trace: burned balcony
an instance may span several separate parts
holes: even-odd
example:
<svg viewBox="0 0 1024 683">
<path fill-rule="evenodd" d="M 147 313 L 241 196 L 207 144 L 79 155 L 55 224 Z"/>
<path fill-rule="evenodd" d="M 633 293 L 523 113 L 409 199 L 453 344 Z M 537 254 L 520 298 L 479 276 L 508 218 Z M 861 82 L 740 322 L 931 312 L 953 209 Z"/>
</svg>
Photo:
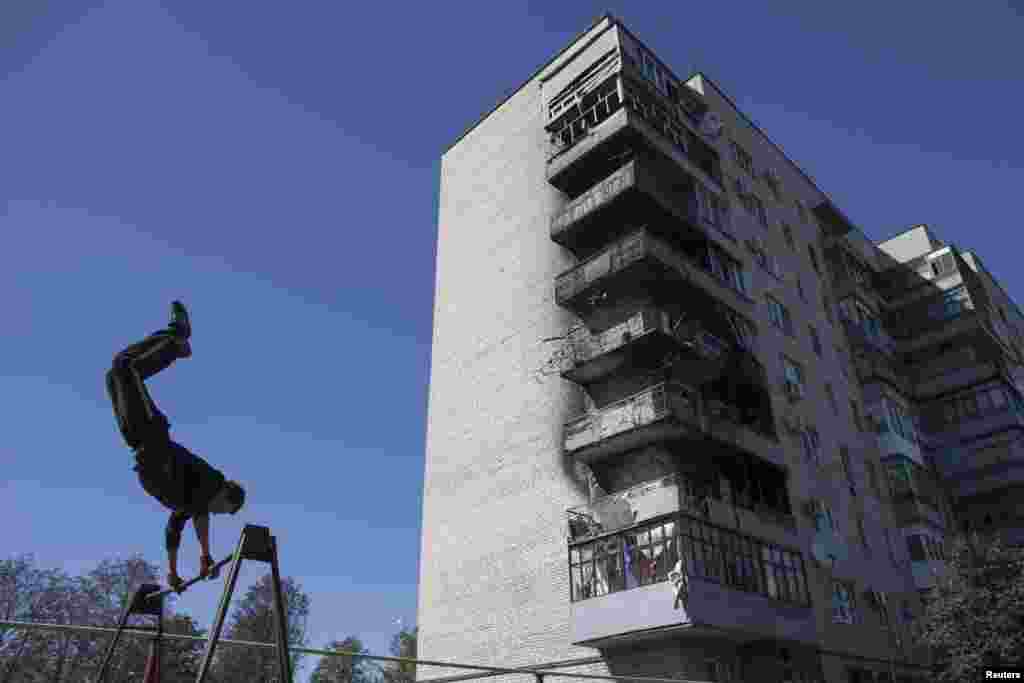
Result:
<svg viewBox="0 0 1024 683">
<path fill-rule="evenodd" d="M 640 639 L 720 636 L 726 631 L 741 642 L 772 637 L 813 643 L 816 636 L 803 557 L 798 551 L 730 530 L 684 514 L 667 516 L 570 547 L 571 630 L 573 644 L 601 647 L 630 644 Z"/>
<path fill-rule="evenodd" d="M 668 160 L 690 175 L 703 181 L 717 193 L 722 191 L 720 163 L 717 152 L 690 129 L 690 123 L 684 122 L 678 110 L 651 94 L 648 89 L 619 74 L 613 74 L 562 111 L 546 126 L 551 142 L 551 155 L 548 161 L 548 182 L 573 198 L 619 167 L 623 158 L 636 155 Z"/>
<path fill-rule="evenodd" d="M 754 302 L 746 295 L 747 281 L 742 265 L 705 245 L 696 245 L 696 254 L 676 249 L 655 236 L 645 227 L 610 245 L 605 249 L 558 276 L 555 285 L 556 303 L 584 318 L 603 300 L 621 300 L 633 295 L 652 298 L 656 303 L 680 301 L 692 298 L 719 301 L 736 312 L 752 308 Z"/>
<path fill-rule="evenodd" d="M 687 481 L 675 474 L 639 484 L 623 491 L 605 495 L 589 503 L 568 509 L 567 513 L 570 543 L 576 543 L 587 539 L 628 528 L 653 518 L 679 513 L 683 508 L 696 508 L 696 502 L 687 504 L 692 496 L 687 495 Z"/>
<path fill-rule="evenodd" d="M 704 239 L 710 230 L 727 231 L 723 200 L 704 186 L 700 180 L 675 170 L 662 168 L 653 162 L 636 159 L 618 169 L 571 202 L 551 219 L 551 239 L 577 254 L 589 253 L 629 231 L 629 226 L 645 224 L 670 242 L 682 242 Z"/>
<path fill-rule="evenodd" d="M 667 310 L 649 307 L 637 312 L 626 320 L 599 333 L 592 333 L 583 327 L 576 327 L 564 341 L 561 356 L 561 376 L 583 385 L 605 378 L 623 366 L 650 371 L 661 366 L 668 355 L 674 353 L 679 356 L 678 361 L 687 365 L 680 376 L 697 385 L 702 376 L 713 376 L 719 374 L 733 347 L 730 343 L 708 331 L 706 326 L 695 320 L 674 320 Z"/>
<path fill-rule="evenodd" d="M 655 385 L 635 394 L 570 421 L 565 426 L 564 447 L 566 452 L 584 462 L 593 462 L 656 442 L 697 437 L 701 434 L 701 420 L 697 395 L 691 387 L 679 383 L 667 382 Z"/>
</svg>

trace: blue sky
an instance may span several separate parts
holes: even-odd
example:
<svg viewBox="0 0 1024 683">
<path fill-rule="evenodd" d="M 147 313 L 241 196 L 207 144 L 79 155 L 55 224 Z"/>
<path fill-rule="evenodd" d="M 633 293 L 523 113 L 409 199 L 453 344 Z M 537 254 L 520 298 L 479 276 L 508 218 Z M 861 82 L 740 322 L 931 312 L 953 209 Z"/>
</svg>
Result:
<svg viewBox="0 0 1024 683">
<path fill-rule="evenodd" d="M 1021 291 L 1019 195 L 1024 184 L 1024 74 L 1024 6 L 1005 2 L 949 3 L 634 3 L 618 2 L 264 3 L 133 0 L 40 2 L 0 6 L 0 299 L 4 332 L 0 368 L 0 520 L 0 554 L 34 552 L 43 564 L 78 572 L 107 557 L 138 552 L 162 564 L 163 509 L 140 490 L 107 402 L 102 377 L 117 349 L 163 324 L 172 298 L 184 299 L 193 310 L 195 355 L 151 381 L 152 392 L 174 423 L 174 437 L 249 488 L 246 514 L 213 525 L 215 555 L 229 552 L 243 521 L 269 525 L 278 537 L 284 573 L 297 577 L 314 601 L 309 633 L 314 647 L 355 632 L 382 654 L 399 618 L 414 624 L 433 293 L 439 158 L 446 146 L 597 16 L 610 9 L 683 77 L 696 67 L 706 72 L 805 169 L 868 235 L 879 240 L 920 221 L 932 224 L 944 239 L 975 250 L 1012 294 Z M 217 588 L 204 586 L 182 597 L 178 606 L 208 624 L 215 610 Z M 192 574 L 199 553 L 190 530 L 183 547 L 182 572 Z"/>
</svg>

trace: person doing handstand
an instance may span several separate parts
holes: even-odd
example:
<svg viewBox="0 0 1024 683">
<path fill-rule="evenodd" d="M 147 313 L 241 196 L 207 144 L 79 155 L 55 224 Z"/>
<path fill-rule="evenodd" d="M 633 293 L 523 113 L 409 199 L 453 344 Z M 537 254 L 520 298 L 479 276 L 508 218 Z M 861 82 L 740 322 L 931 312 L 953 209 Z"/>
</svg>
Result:
<svg viewBox="0 0 1024 683">
<path fill-rule="evenodd" d="M 165 542 L 169 565 L 168 582 L 173 589 L 180 591 L 183 583 L 177 572 L 177 555 L 183 529 L 191 518 L 201 549 L 200 576 L 206 578 L 215 564 L 209 550 L 209 514 L 236 514 L 244 505 L 245 491 L 237 482 L 225 479 L 224 474 L 170 438 L 170 421 L 156 406 L 145 385 L 146 380 L 170 366 L 176 359 L 191 357 L 191 329 L 188 311 L 182 303 L 176 301 L 171 304 L 171 318 L 168 326 L 129 346 L 114 357 L 112 367 L 106 374 L 106 384 L 120 431 L 127 445 L 134 451 L 136 472 L 143 489 L 171 511 L 165 530 Z"/>
</svg>

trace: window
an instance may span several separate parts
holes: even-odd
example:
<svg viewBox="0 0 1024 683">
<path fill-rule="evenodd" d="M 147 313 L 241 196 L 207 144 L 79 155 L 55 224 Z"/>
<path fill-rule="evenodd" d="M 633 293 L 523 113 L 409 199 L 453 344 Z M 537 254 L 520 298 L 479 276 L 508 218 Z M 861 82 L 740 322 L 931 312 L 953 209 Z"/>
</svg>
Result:
<svg viewBox="0 0 1024 683">
<path fill-rule="evenodd" d="M 787 388 L 786 391 L 791 392 L 790 396 L 795 397 L 802 397 L 804 394 L 804 385 L 803 374 L 801 366 L 787 357 L 782 355 L 783 373 L 784 383 Z"/>
<path fill-rule="evenodd" d="M 963 284 L 948 290 L 927 306 L 926 314 L 932 321 L 941 321 L 954 318 L 972 307 L 967 290 Z"/>
<path fill-rule="evenodd" d="M 820 358 L 822 355 L 822 348 L 819 336 L 815 328 L 809 324 L 808 328 L 813 350 Z"/>
<path fill-rule="evenodd" d="M 801 439 L 804 452 L 805 458 L 809 463 L 820 464 L 820 437 L 818 431 L 812 427 L 806 427 L 801 434 Z"/>
<path fill-rule="evenodd" d="M 743 294 L 747 294 L 749 290 L 748 283 L 748 275 L 740 263 L 720 249 L 711 247 L 703 251 L 704 266 L 707 271 L 730 287 Z"/>
<path fill-rule="evenodd" d="M 884 527 L 883 530 L 885 536 L 886 544 L 891 562 L 894 567 L 899 567 L 899 562 L 893 542 L 892 535 L 888 527 Z"/>
<path fill-rule="evenodd" d="M 820 276 L 821 272 L 816 252 L 812 244 L 808 244 L 807 247 L 809 256 L 812 266 L 816 273 Z"/>
<path fill-rule="evenodd" d="M 800 299 L 806 303 L 807 299 L 805 291 L 802 284 L 802 280 L 798 277 L 796 279 L 796 283 L 798 294 Z"/>
<path fill-rule="evenodd" d="M 792 319 L 788 310 L 783 304 L 773 297 L 769 295 L 767 297 L 769 319 L 772 325 L 789 335 L 793 335 L 793 326 Z"/>
<path fill-rule="evenodd" d="M 649 524 L 570 547 L 570 591 L 572 600 L 577 601 L 656 583 L 668 581 L 668 573 L 682 560 L 687 573 L 740 590 L 759 593 L 778 600 L 805 605 L 809 604 L 806 579 L 800 554 L 742 535 L 712 526 L 697 519 L 682 516 L 675 519 Z"/>
<path fill-rule="evenodd" d="M 935 277 L 939 278 L 956 273 L 957 269 L 955 258 L 951 251 L 930 259 L 929 258 L 932 271 Z"/>
<path fill-rule="evenodd" d="M 912 419 L 905 408 L 893 398 L 887 396 L 883 397 L 882 406 L 883 413 L 882 417 L 883 433 L 887 432 L 891 430 L 906 440 L 913 442 L 917 441 L 915 427 Z"/>
<path fill-rule="evenodd" d="M 751 175 L 753 175 L 753 163 L 751 155 L 740 145 L 734 140 L 730 140 L 731 144 L 734 160 L 738 166 Z"/>
<path fill-rule="evenodd" d="M 853 624 L 855 617 L 854 592 L 852 584 L 840 581 L 833 581 L 833 596 L 832 609 L 833 623 Z"/>
<path fill-rule="evenodd" d="M 860 543 L 864 552 L 867 557 L 871 557 L 871 550 L 864 522 L 863 516 L 858 516 L 857 521 L 857 530 Z"/>
<path fill-rule="evenodd" d="M 860 411 L 858 405 L 854 399 L 849 400 L 852 418 L 858 431 L 864 431 L 864 429 Z"/>
<path fill-rule="evenodd" d="M 785 223 L 782 223 L 782 230 L 785 240 L 787 244 L 792 250 L 796 250 L 795 244 L 795 240 L 793 234 L 791 226 Z"/>
<path fill-rule="evenodd" d="M 838 416 L 839 412 L 838 406 L 834 391 L 832 384 L 825 382 L 825 391 L 831 408 L 834 415 Z"/>
<path fill-rule="evenodd" d="M 799 217 L 800 221 L 806 223 L 808 219 L 807 209 L 803 201 L 798 199 L 794 202 L 797 213 Z"/>
<path fill-rule="evenodd" d="M 830 325 L 835 325 L 834 320 L 832 307 L 827 295 L 823 294 L 822 297 L 822 302 L 823 308 L 825 312 L 826 318 Z"/>
<path fill-rule="evenodd" d="M 869 483 L 876 497 L 880 498 L 882 497 L 878 475 L 878 474 L 875 462 L 866 458 L 864 460 L 868 475 Z"/>
<path fill-rule="evenodd" d="M 845 445 L 841 445 L 839 451 L 839 456 L 840 462 L 843 466 L 843 474 L 846 478 L 846 482 L 850 489 L 850 496 L 857 496 L 857 480 L 853 473 L 853 466 L 850 462 L 850 450 Z"/>
<path fill-rule="evenodd" d="M 764 228 L 768 228 L 768 220 L 764 205 L 760 198 L 754 195 L 748 195 L 753 211 L 750 212 L 757 217 L 759 222 Z"/>
</svg>

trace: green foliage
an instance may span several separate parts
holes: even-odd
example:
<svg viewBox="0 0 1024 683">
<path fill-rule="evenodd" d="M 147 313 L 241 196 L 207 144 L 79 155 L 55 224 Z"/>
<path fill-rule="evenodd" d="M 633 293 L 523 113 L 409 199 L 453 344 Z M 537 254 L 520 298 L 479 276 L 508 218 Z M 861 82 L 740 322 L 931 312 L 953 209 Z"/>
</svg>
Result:
<svg viewBox="0 0 1024 683">
<path fill-rule="evenodd" d="M 404 628 L 393 636 L 389 649 L 392 656 L 413 659 L 417 657 L 418 626 L 411 630 Z M 415 683 L 416 665 L 409 663 L 397 663 L 389 662 L 382 670 L 385 683 Z"/>
<path fill-rule="evenodd" d="M 269 643 L 276 643 L 276 627 L 272 578 L 269 572 L 251 586 L 243 597 L 236 602 L 223 637 L 231 639 Z M 276 652 L 272 649 L 224 646 L 218 647 L 215 674 L 219 683 L 279 683 Z M 288 630 L 288 642 L 291 647 L 305 647 L 310 600 L 296 580 L 286 576 L 282 581 L 282 586 Z M 293 676 L 302 656 L 292 652 L 291 661 Z"/>
<path fill-rule="evenodd" d="M 379 678 L 379 668 L 372 660 L 339 656 L 324 657 L 321 658 L 310 679 L 310 683 L 375 683 Z M 327 645 L 325 649 L 365 654 L 369 654 L 368 650 L 357 636 L 349 636 L 341 641 L 334 641 Z"/>
<path fill-rule="evenodd" d="M 1024 662 L 1024 548 L 1006 546 L 997 537 L 973 536 L 956 540 L 947 571 L 938 577 L 935 586 L 926 602 L 924 613 L 916 625 L 917 635 L 921 642 L 934 650 L 937 669 L 935 681 L 973 681 L 981 668 L 996 664 L 1021 666 Z"/>
<path fill-rule="evenodd" d="M 159 569 L 137 556 L 122 560 L 106 560 L 84 576 L 72 577 L 59 570 L 39 569 L 31 556 L 24 555 L 0 562 L 0 612 L 4 619 L 80 625 L 115 625 L 122 613 L 124 601 L 142 582 L 154 582 Z M 93 679 L 109 642 L 109 635 L 0 629 L 0 683 L 34 683 L 41 680 L 50 683 L 85 683 Z M 128 637 L 121 639 L 108 678 L 109 683 L 125 683 L 139 680 L 148 655 L 148 643 L 139 638 Z M 176 683 L 194 680 L 194 663 L 201 652 L 202 644 L 165 641 L 163 659 L 164 683 Z M 165 631 L 202 636 L 190 618 L 182 615 L 165 616 Z M 133 617 L 129 625 L 152 622 L 144 617 Z"/>
</svg>

